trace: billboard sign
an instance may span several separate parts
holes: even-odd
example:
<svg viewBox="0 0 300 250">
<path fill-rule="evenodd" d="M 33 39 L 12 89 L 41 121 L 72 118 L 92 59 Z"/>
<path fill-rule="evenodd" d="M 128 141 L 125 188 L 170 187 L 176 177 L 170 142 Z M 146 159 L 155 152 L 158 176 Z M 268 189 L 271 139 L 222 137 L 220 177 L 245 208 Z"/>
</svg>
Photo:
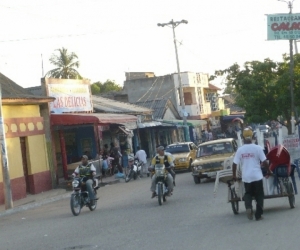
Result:
<svg viewBox="0 0 300 250">
<path fill-rule="evenodd" d="M 50 105 L 50 112 L 59 114 L 61 113 L 76 112 L 92 112 L 93 110 L 89 81 L 83 80 L 59 79 L 54 79 L 50 78 L 46 80 L 46 85 L 48 96 L 54 97 L 55 99 Z"/>
<path fill-rule="evenodd" d="M 267 15 L 267 40 L 289 40 L 300 39 L 300 14 L 298 13 L 294 13 L 290 14 L 273 14 Z"/>
</svg>

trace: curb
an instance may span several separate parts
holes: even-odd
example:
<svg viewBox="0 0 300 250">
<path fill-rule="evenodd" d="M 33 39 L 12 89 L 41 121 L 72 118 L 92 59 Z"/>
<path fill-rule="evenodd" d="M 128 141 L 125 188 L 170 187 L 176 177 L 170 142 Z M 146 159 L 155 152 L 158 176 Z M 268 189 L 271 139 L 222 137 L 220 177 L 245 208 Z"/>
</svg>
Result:
<svg viewBox="0 0 300 250">
<path fill-rule="evenodd" d="M 0 212 L 0 217 L 17 213 L 19 212 L 24 211 L 37 207 L 47 204 L 70 197 L 70 193 L 67 193 L 60 195 L 46 199 L 37 202 L 29 203 L 31 204 L 21 205 L 19 206 L 11 209 Z"/>
<path fill-rule="evenodd" d="M 28 210 L 34 208 L 44 205 L 70 197 L 71 190 L 66 189 L 66 193 L 49 198 L 44 199 L 39 201 L 37 201 L 27 204 L 18 206 L 11 209 L 0 212 L 0 217 L 6 216 L 7 215 L 11 215 L 20 212 Z M 121 181 L 118 179 L 112 181 L 99 183 L 99 187 L 103 187 L 107 185 L 111 185 L 119 183 Z"/>
</svg>

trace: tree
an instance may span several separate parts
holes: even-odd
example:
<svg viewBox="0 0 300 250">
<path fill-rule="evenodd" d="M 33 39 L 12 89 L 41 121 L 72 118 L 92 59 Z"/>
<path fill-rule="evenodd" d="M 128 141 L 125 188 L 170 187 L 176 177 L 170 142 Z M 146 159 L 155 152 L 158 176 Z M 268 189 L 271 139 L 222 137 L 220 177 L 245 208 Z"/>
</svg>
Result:
<svg viewBox="0 0 300 250">
<path fill-rule="evenodd" d="M 113 81 L 108 79 L 106 82 L 102 83 L 100 81 L 96 82 L 91 85 L 92 93 L 93 94 L 105 93 L 115 91 L 121 91 L 122 89 L 122 87 Z M 99 87 L 99 92 L 98 90 Z"/>
<path fill-rule="evenodd" d="M 289 86 L 290 84 L 289 63 L 290 59 L 287 55 L 283 55 L 283 62 L 275 62 L 269 59 L 265 59 L 263 62 L 257 61 L 245 62 L 242 69 L 237 63 L 224 70 L 220 70 L 216 71 L 212 79 L 219 76 L 226 76 L 226 88 L 224 93 L 231 93 L 235 98 L 236 104 L 246 110 L 246 118 L 248 122 L 260 123 L 269 120 L 277 120 L 278 116 L 282 116 L 286 122 L 288 129 L 290 135 L 291 133 L 291 99 Z M 299 83 L 300 79 L 300 55 L 295 55 L 294 60 L 295 64 L 294 75 L 294 95 L 298 96 L 300 93 Z M 295 100 L 295 106 L 299 106 L 300 104 L 299 100 Z"/>
<path fill-rule="evenodd" d="M 99 94 L 100 92 L 100 87 L 96 84 L 92 84 L 91 87 L 91 91 L 93 95 Z"/>
<path fill-rule="evenodd" d="M 78 57 L 74 52 L 68 53 L 67 49 L 63 47 L 63 48 L 54 51 L 58 51 L 58 55 L 56 54 L 52 54 L 51 58 L 49 60 L 53 65 L 57 67 L 57 68 L 51 70 L 46 73 L 46 76 L 54 78 L 69 79 L 82 79 L 82 78 L 79 73 L 75 68 L 79 68 L 79 64 Z"/>
</svg>

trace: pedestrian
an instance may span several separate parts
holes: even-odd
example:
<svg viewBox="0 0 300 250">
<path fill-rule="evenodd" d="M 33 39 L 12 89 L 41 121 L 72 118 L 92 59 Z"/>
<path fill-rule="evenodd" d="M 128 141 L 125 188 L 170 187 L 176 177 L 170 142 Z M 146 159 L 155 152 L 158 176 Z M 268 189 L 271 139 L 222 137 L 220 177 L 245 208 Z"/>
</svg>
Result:
<svg viewBox="0 0 300 250">
<path fill-rule="evenodd" d="M 147 155 L 145 151 L 138 146 L 137 149 L 137 153 L 136 151 L 135 158 L 136 158 L 142 163 L 141 166 L 140 177 L 143 177 L 143 173 L 145 173 L 146 166 L 147 162 Z"/>
<path fill-rule="evenodd" d="M 120 152 L 118 147 L 112 142 L 111 145 L 110 153 L 110 157 L 114 158 L 114 160 L 112 162 L 112 171 L 114 175 L 115 171 L 116 166 L 118 171 L 118 172 L 123 173 L 123 170 L 120 164 L 120 159 L 122 156 L 122 154 Z"/>
<path fill-rule="evenodd" d="M 237 165 L 241 163 L 242 169 L 242 181 L 244 182 L 245 192 L 244 197 L 245 205 L 247 216 L 249 220 L 253 220 L 252 197 L 254 197 L 256 201 L 256 205 L 255 218 L 257 221 L 263 219 L 262 215 L 263 213 L 264 192 L 263 189 L 263 180 L 262 167 L 265 167 L 269 173 L 269 169 L 266 157 L 261 147 L 252 143 L 253 131 L 247 127 L 243 132 L 244 141 L 244 145 L 239 148 L 236 153 L 234 158 L 232 167 L 233 173 L 233 179 L 236 180 L 236 173 Z"/>
</svg>

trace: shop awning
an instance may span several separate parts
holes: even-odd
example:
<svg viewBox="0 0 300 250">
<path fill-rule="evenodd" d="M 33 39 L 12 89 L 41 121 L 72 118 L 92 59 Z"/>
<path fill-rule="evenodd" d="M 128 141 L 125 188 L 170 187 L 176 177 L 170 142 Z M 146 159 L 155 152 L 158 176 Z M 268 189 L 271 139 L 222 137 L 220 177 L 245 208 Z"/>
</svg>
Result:
<svg viewBox="0 0 300 250">
<path fill-rule="evenodd" d="M 187 125 L 190 126 L 197 127 L 201 127 L 203 125 L 207 125 L 207 122 L 204 120 L 187 120 Z M 164 122 L 173 124 L 182 125 L 183 125 L 183 121 L 181 120 L 161 120 Z"/>
<path fill-rule="evenodd" d="M 151 127 L 161 126 L 162 124 L 161 122 L 153 121 L 150 122 L 138 123 L 138 128 L 142 128 Z"/>
<path fill-rule="evenodd" d="M 135 124 L 135 129 L 136 127 L 137 117 L 132 115 L 120 114 L 97 113 L 70 113 L 66 114 L 51 114 L 50 120 L 51 120 L 51 126 L 68 125 L 93 124 L 122 124 L 129 128 L 133 129 L 133 124 Z M 131 125 L 130 126 L 126 126 L 127 125 Z"/>
<path fill-rule="evenodd" d="M 230 115 L 226 116 L 222 116 L 221 119 L 224 121 L 232 121 L 237 118 L 244 119 L 244 115 Z"/>
</svg>

